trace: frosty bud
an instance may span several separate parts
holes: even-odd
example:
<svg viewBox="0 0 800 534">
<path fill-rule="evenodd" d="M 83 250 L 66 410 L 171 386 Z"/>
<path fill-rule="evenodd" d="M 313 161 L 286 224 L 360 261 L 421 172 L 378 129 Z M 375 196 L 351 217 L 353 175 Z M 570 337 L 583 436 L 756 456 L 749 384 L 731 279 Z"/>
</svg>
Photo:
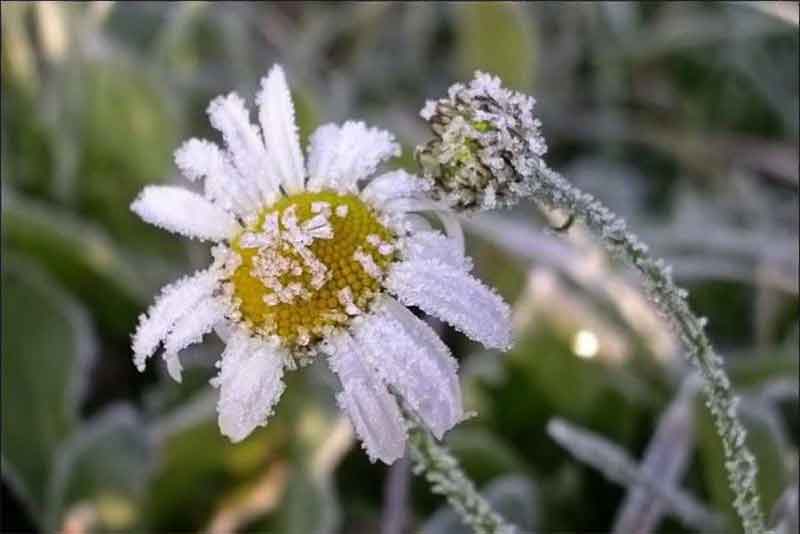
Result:
<svg viewBox="0 0 800 534">
<path fill-rule="evenodd" d="M 424 179 L 430 182 L 432 195 L 457 210 L 470 212 L 514 205 L 522 196 L 528 196 L 534 190 L 537 173 L 547 167 L 542 159 L 547 148 L 540 131 L 541 122 L 532 115 L 535 100 L 531 97 L 503 88 L 499 78 L 478 71 L 468 85 L 458 83 L 450 87 L 447 98 L 428 101 L 419 115 L 428 122 L 435 137 L 425 144 L 417 147 L 417 157 Z"/>
</svg>

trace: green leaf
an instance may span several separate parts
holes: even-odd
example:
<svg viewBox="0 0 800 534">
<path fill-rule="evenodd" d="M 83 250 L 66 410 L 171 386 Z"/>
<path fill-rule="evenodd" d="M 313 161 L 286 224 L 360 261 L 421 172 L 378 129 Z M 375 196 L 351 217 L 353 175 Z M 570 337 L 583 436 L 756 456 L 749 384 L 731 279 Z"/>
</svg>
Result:
<svg viewBox="0 0 800 534">
<path fill-rule="evenodd" d="M 145 224 L 128 207 L 145 184 L 163 181 L 168 175 L 176 173 L 171 156 L 178 144 L 173 120 L 162 94 L 156 90 L 157 85 L 141 72 L 122 62 L 118 64 L 91 64 L 85 67 L 84 76 L 80 82 L 85 93 L 84 110 L 79 116 L 82 141 L 78 167 L 78 206 L 87 217 L 101 223 L 115 240 L 144 252 L 175 259 L 183 259 L 183 247 L 176 247 L 177 239 Z"/>
<path fill-rule="evenodd" d="M 93 329 L 86 311 L 32 262 L 6 254 L 2 272 L 2 355 L 2 459 L 3 477 L 7 479 L 29 509 L 33 518 L 41 518 L 46 496 L 46 490 L 55 452 L 63 438 L 71 432 L 78 418 L 78 408 L 83 396 L 83 378 L 95 352 L 96 342 Z"/>
<path fill-rule="evenodd" d="M 116 405 L 110 407 L 88 422 L 78 427 L 58 452 L 49 488 L 47 518 L 48 530 L 54 531 L 63 523 L 64 515 L 72 505 L 89 503 L 96 511 L 101 522 L 111 530 L 117 531 L 130 528 L 136 516 L 136 501 L 144 488 L 152 469 L 153 454 L 152 443 L 140 418 L 129 405 Z"/>
<path fill-rule="evenodd" d="M 275 526 L 274 531 L 289 534 L 324 534 L 333 532 L 339 521 L 339 512 L 337 500 L 332 487 L 325 481 L 314 480 L 300 465 L 296 465 L 291 476 L 282 504 L 278 508 L 272 522 Z"/>
<path fill-rule="evenodd" d="M 163 456 L 147 494 L 143 514 L 149 531 L 198 531 L 206 526 L 221 504 L 238 490 L 253 482 L 270 462 L 275 459 L 288 438 L 285 428 L 276 417 L 264 428 L 260 428 L 240 443 L 233 444 L 220 432 L 215 415 L 216 392 L 210 391 L 211 395 L 200 394 L 199 403 L 190 402 L 151 428 L 151 436 L 163 444 Z M 211 412 L 204 405 L 211 399 Z M 180 421 L 189 421 L 187 426 Z"/>
<path fill-rule="evenodd" d="M 100 228 L 64 210 L 49 206 L 4 189 L 3 194 L 2 222 L 4 245 L 36 259 L 44 266 L 64 285 L 71 288 L 96 311 L 104 326 L 125 332 L 164 277 L 165 265 L 133 263 L 128 255 Z"/>
<path fill-rule="evenodd" d="M 474 70 L 478 69 L 500 76 L 505 84 L 513 88 L 522 90 L 529 88 L 533 85 L 537 60 L 536 29 L 530 16 L 525 7 L 514 3 L 498 2 L 466 2 L 457 4 L 457 22 L 456 27 L 458 43 L 460 72 L 459 79 L 471 79 Z"/>
<path fill-rule="evenodd" d="M 476 482 L 486 481 L 507 473 L 525 471 L 525 463 L 512 447 L 499 436 L 477 426 L 469 426 L 461 425 L 452 430 L 447 436 L 446 443 L 453 453 L 459 460 L 464 468 Z"/>
</svg>

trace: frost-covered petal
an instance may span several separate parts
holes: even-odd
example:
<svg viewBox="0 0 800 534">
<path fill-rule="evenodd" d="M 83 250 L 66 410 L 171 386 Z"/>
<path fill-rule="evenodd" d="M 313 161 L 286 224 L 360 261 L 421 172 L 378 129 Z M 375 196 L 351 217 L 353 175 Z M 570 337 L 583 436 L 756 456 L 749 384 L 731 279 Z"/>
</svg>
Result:
<svg viewBox="0 0 800 534">
<path fill-rule="evenodd" d="M 346 331 L 330 336 L 326 349 L 330 354 L 330 366 L 339 377 L 343 390 L 336 396 L 341 409 L 347 413 L 371 460 L 379 459 L 389 465 L 402 456 L 405 449 L 406 433 L 402 417 L 396 402 L 380 379 L 366 362 L 363 351 Z"/>
<path fill-rule="evenodd" d="M 508 305 L 495 293 L 465 271 L 456 269 L 437 259 L 404 260 L 392 267 L 386 281 L 386 287 L 398 296 L 401 302 L 407 305 L 417 306 L 427 313 L 439 317 L 469 337 L 491 348 L 508 348 L 511 342 L 510 313 Z"/>
<path fill-rule="evenodd" d="M 131 209 L 146 222 L 176 233 L 204 240 L 220 241 L 231 237 L 241 229 L 233 216 L 220 207 L 216 206 L 198 194 L 179 187 L 169 186 L 146 186 L 131 205 Z"/>
<path fill-rule="evenodd" d="M 472 268 L 472 263 L 470 258 L 464 255 L 463 250 L 456 240 L 435 230 L 429 230 L 412 233 L 404 239 L 403 250 L 403 257 L 408 260 L 413 261 L 431 259 L 436 259 L 447 265 L 459 270 L 469 272 Z"/>
<path fill-rule="evenodd" d="M 309 179 L 307 188 L 314 191 L 326 188 L 354 192 L 358 181 L 371 175 L 381 162 L 391 157 L 400 155 L 400 146 L 389 132 L 375 128 L 368 128 L 363 122 L 347 121 L 341 126 L 329 124 L 320 127 L 311 136 L 309 146 L 308 163 Z"/>
<path fill-rule="evenodd" d="M 175 160 L 176 164 L 186 178 L 192 181 L 204 178 L 204 190 L 206 198 L 230 212 L 243 216 L 256 211 L 259 206 L 260 194 L 255 183 L 250 181 L 245 181 L 228 160 L 226 156 L 218 146 L 210 141 L 198 139 L 189 139 L 175 153 Z"/>
<path fill-rule="evenodd" d="M 147 313 L 140 316 L 137 329 L 132 339 L 132 346 L 134 353 L 134 363 L 139 371 L 144 371 L 146 361 L 156 350 L 161 342 L 166 338 L 176 321 L 190 313 L 197 303 L 212 294 L 219 282 L 219 274 L 214 271 L 201 271 L 191 276 L 185 277 L 172 284 L 165 286 Z"/>
<path fill-rule="evenodd" d="M 261 89 L 256 98 L 259 108 L 259 120 L 269 160 L 285 191 L 290 195 L 303 191 L 305 174 L 303 159 L 291 96 L 282 66 L 274 65 L 266 78 L 261 79 Z"/>
<path fill-rule="evenodd" d="M 427 198 L 413 197 L 397 198 L 385 202 L 383 206 L 384 211 L 389 212 L 396 216 L 402 216 L 406 217 L 412 212 L 427 212 L 437 217 L 441 223 L 445 232 L 457 245 L 463 254 L 464 246 L 464 239 L 463 230 L 458 218 L 454 212 L 441 203 L 433 201 Z"/>
<path fill-rule="evenodd" d="M 170 375 L 176 382 L 181 382 L 182 367 L 178 358 L 178 353 L 190 345 L 201 341 L 203 336 L 213 330 L 214 326 L 224 319 L 227 306 L 222 299 L 209 297 L 199 302 L 186 314 L 177 320 L 164 342 L 164 358 L 167 363 L 167 368 Z"/>
<path fill-rule="evenodd" d="M 229 338 L 219 364 L 220 372 L 212 381 L 213 386 L 220 388 L 220 396 L 218 404 L 218 421 L 221 432 L 235 442 L 240 441 L 246 437 L 258 426 L 265 426 L 285 388 L 283 381 L 284 352 L 239 330 Z"/>
<path fill-rule="evenodd" d="M 361 197 L 366 201 L 381 205 L 386 202 L 399 198 L 405 198 L 425 193 L 429 188 L 429 184 L 418 177 L 411 174 L 403 170 L 396 170 L 381 175 L 375 178 L 368 184 L 364 188 L 361 193 Z"/>
<path fill-rule="evenodd" d="M 207 110 L 212 126 L 222 133 L 226 145 L 231 157 L 233 164 L 243 178 L 256 183 L 265 202 L 271 202 L 280 194 L 278 177 L 271 173 L 271 169 L 264 144 L 257 126 L 250 122 L 249 112 L 241 98 L 235 92 L 224 96 L 220 96 L 212 100 Z"/>
<path fill-rule="evenodd" d="M 431 328 L 416 317 L 402 305 L 390 297 L 383 297 L 376 306 L 374 312 L 354 327 L 355 338 L 364 349 L 369 361 L 382 380 L 400 394 L 438 439 L 448 430 L 463 419 L 462 397 L 457 372 L 457 363 L 446 347 Z"/>
</svg>

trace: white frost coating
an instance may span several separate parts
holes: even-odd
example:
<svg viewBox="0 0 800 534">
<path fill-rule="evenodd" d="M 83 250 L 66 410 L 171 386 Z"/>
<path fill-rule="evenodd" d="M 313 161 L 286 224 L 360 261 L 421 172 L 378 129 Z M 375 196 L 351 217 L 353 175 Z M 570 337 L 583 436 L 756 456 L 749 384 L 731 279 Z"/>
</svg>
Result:
<svg viewBox="0 0 800 534">
<path fill-rule="evenodd" d="M 404 258 L 411 261 L 432 259 L 436 259 L 458 270 L 468 272 L 472 270 L 472 262 L 470 258 L 465 256 L 459 244 L 453 239 L 446 236 L 439 231 L 429 230 L 414 233 L 404 239 L 403 254 Z"/>
<path fill-rule="evenodd" d="M 438 218 L 442 224 L 445 232 L 457 245 L 463 255 L 465 248 L 465 240 L 462 227 L 454 212 L 445 205 L 439 202 L 433 201 L 427 198 L 415 198 L 397 198 L 386 202 L 383 208 L 388 211 L 405 215 L 409 212 L 430 212 Z"/>
<path fill-rule="evenodd" d="M 380 163 L 388 158 L 399 156 L 401 151 L 392 134 L 384 130 L 369 128 L 362 122 L 347 121 L 341 126 L 329 124 L 318 128 L 310 138 L 308 167 L 309 173 L 308 190 L 316 191 L 326 187 L 344 192 L 356 192 L 357 182 L 373 174 Z"/>
<path fill-rule="evenodd" d="M 395 400 L 367 363 L 361 349 L 347 332 L 340 332 L 330 337 L 327 341 L 326 351 L 330 353 L 330 366 L 340 379 L 343 389 L 336 397 L 341 409 L 347 413 L 372 462 L 378 459 L 389 465 L 402 456 L 405 450 L 406 432 L 402 417 Z"/>
<path fill-rule="evenodd" d="M 220 207 L 216 206 L 198 194 L 179 187 L 169 186 L 146 186 L 131 205 L 131 210 L 141 217 L 144 221 L 172 232 L 203 240 L 219 241 L 229 239 L 239 231 L 240 227 L 233 216 Z"/>
<path fill-rule="evenodd" d="M 204 178 L 204 188 L 205 196 L 221 207 L 240 216 L 257 211 L 260 201 L 260 196 L 255 183 L 242 180 L 238 172 L 227 159 L 222 150 L 215 144 L 209 141 L 194 138 L 184 142 L 174 155 L 176 164 L 186 178 L 192 181 Z"/>
<path fill-rule="evenodd" d="M 318 127 L 310 136 L 307 151 L 308 157 L 307 166 L 309 178 L 307 187 L 310 191 L 314 185 L 317 189 L 321 189 L 325 176 L 334 165 L 337 155 L 340 127 L 332 123 Z"/>
<path fill-rule="evenodd" d="M 295 118 L 294 108 L 284 72 L 280 65 L 274 65 L 266 78 L 261 79 L 261 90 L 255 98 L 259 108 L 259 118 L 269 161 L 287 194 L 295 194 L 304 191 L 305 170 Z"/>
<path fill-rule="evenodd" d="M 146 314 L 142 314 L 139 318 L 139 324 L 132 340 L 132 348 L 134 352 L 134 364 L 140 372 L 144 371 L 146 360 L 153 354 L 172 328 L 176 321 L 187 315 L 198 302 L 212 294 L 219 282 L 218 275 L 215 271 L 201 271 L 191 276 L 185 277 L 172 284 L 165 286 Z"/>
<path fill-rule="evenodd" d="M 279 193 L 279 186 L 278 177 L 269 173 L 269 162 L 264 144 L 257 127 L 250 122 L 249 112 L 241 98 L 234 92 L 227 95 L 218 97 L 211 101 L 207 111 L 212 126 L 222 133 L 233 164 L 244 179 L 256 183 L 261 192 L 262 200 L 266 202 L 272 202 Z"/>
<path fill-rule="evenodd" d="M 375 178 L 362 189 L 361 198 L 368 202 L 383 205 L 384 203 L 394 199 L 412 197 L 420 194 L 424 194 L 430 187 L 428 183 L 413 175 L 403 170 L 396 170 L 381 175 Z"/>
<path fill-rule="evenodd" d="M 404 304 L 417 306 L 427 313 L 438 317 L 466 335 L 490 348 L 508 349 L 511 343 L 511 328 L 509 307 L 499 296 L 476 279 L 465 272 L 457 270 L 437 259 L 407 260 L 393 265 L 386 280 L 386 286 L 391 292 L 395 293 Z"/>
<path fill-rule="evenodd" d="M 376 307 L 374 313 L 354 327 L 355 338 L 364 349 L 369 361 L 382 380 L 400 394 L 439 440 L 447 430 L 463 419 L 462 395 L 457 374 L 457 363 L 447 348 L 429 326 L 414 316 L 410 311 L 390 297 L 383 297 Z"/>
<path fill-rule="evenodd" d="M 258 426 L 265 426 L 285 388 L 283 381 L 283 363 L 285 356 L 284 352 L 261 341 L 252 338 L 242 331 L 238 331 L 231 336 L 218 364 L 221 372 L 210 382 L 221 390 L 218 405 L 218 421 L 221 432 L 235 442 L 243 440 Z"/>
<path fill-rule="evenodd" d="M 217 298 L 206 298 L 192 307 L 191 311 L 177 320 L 164 342 L 164 358 L 167 363 L 169 375 L 177 382 L 181 382 L 181 375 L 182 367 L 178 358 L 178 353 L 189 345 L 200 342 L 203 336 L 213 330 L 215 325 L 224 319 L 227 307 L 225 302 Z"/>
</svg>

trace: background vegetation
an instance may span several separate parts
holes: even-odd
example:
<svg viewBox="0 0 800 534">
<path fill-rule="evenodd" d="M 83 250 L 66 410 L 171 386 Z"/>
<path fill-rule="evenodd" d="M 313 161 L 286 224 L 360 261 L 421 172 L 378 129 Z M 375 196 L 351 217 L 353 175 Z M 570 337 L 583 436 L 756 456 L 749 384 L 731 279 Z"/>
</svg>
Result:
<svg viewBox="0 0 800 534">
<path fill-rule="evenodd" d="M 160 286 L 208 262 L 208 249 L 146 226 L 127 207 L 147 182 L 179 182 L 171 153 L 187 136 L 214 137 L 203 111 L 212 96 L 234 89 L 250 98 L 270 64 L 281 62 L 289 72 L 304 137 L 319 123 L 355 117 L 395 131 L 405 147 L 401 165 L 414 170 L 413 147 L 428 137 L 417 113 L 424 103 L 479 68 L 499 74 L 509 85 L 536 95 L 553 166 L 618 211 L 654 250 L 674 264 L 677 281 L 691 289 L 693 306 L 710 320 L 710 331 L 742 396 L 741 411 L 761 466 L 759 484 L 770 521 L 796 533 L 800 420 L 798 416 L 798 12 L 796 3 L 549 3 L 545 4 L 327 3 L 36 3 L 2 3 L 2 416 L 3 530 L 289 532 L 463 532 L 454 515 L 400 462 L 391 468 L 368 462 L 332 402 L 336 382 L 322 362 L 289 377 L 289 387 L 270 425 L 236 446 L 219 435 L 215 420 L 215 393 L 207 384 L 222 346 L 214 340 L 190 350 L 183 385 L 172 382 L 158 363 L 140 375 L 130 362 L 129 335 Z M 526 530 L 540 532 L 649 532 L 736 531 L 718 442 L 703 404 L 694 394 L 679 347 L 637 288 L 636 278 L 610 261 L 577 227 L 564 240 L 547 230 L 549 222 L 530 205 L 467 221 L 468 246 L 479 274 L 513 303 L 517 343 L 509 354 L 487 353 L 442 326 L 443 335 L 460 360 L 467 406 L 479 414 L 445 437 L 465 468 L 502 513 Z M 610 461 L 623 453 L 658 485 L 646 491 Z M 564 426 L 553 417 L 579 429 L 567 442 L 590 449 L 588 466 L 557 443 Z M 675 504 L 676 499 L 699 507 L 700 523 Z"/>
</svg>

